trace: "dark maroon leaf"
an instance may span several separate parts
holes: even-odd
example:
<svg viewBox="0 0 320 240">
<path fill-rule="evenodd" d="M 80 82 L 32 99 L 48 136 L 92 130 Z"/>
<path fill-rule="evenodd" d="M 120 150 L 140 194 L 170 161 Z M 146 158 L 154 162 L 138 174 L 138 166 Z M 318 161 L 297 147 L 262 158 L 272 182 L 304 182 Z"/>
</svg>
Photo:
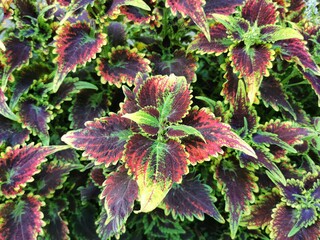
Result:
<svg viewBox="0 0 320 240">
<path fill-rule="evenodd" d="M 62 185 L 66 178 L 66 176 L 70 171 L 73 167 L 65 165 L 60 165 L 57 163 L 50 162 L 50 163 L 45 164 L 42 168 L 40 173 L 35 176 L 35 182 L 37 185 L 36 192 L 41 196 L 47 196 L 45 197 L 51 196 L 54 192 L 54 191 L 60 187 L 62 187 Z"/>
<path fill-rule="evenodd" d="M 148 78 L 142 85 L 139 90 L 137 98 L 138 102 L 141 107 L 154 106 L 160 110 L 160 118 L 165 119 L 170 122 L 176 122 L 180 120 L 186 115 L 191 103 L 191 93 L 189 89 L 189 85 L 184 77 L 177 77 L 173 74 L 169 76 L 161 76 L 159 75 Z"/>
<path fill-rule="evenodd" d="M 4 143 L 5 145 L 10 146 L 14 146 L 19 144 L 23 144 L 29 137 L 29 130 L 25 129 L 21 127 L 21 124 L 0 116 L 0 145 Z"/>
<path fill-rule="evenodd" d="M 271 105 L 272 107 L 275 111 L 279 111 L 279 107 L 280 107 L 287 111 L 296 119 L 296 115 L 293 109 L 288 101 L 288 97 L 284 91 L 281 83 L 275 77 L 271 76 L 271 77 L 264 78 L 260 87 L 260 89 L 261 97 L 266 105 L 267 106 Z"/>
<path fill-rule="evenodd" d="M 296 150 L 290 145 L 280 139 L 277 134 L 275 134 L 267 132 L 260 132 L 253 134 L 253 141 L 256 143 L 260 144 L 264 144 L 268 146 L 273 145 L 275 145 L 288 151 L 294 153 L 296 153 Z"/>
<path fill-rule="evenodd" d="M 222 223 L 224 223 L 224 219 L 220 214 L 218 210 L 213 203 L 213 199 L 210 197 L 210 193 L 212 190 L 208 185 L 202 184 L 198 178 L 193 179 L 189 177 L 190 178 L 184 178 L 181 184 L 175 184 L 172 188 L 168 193 L 164 200 L 166 207 L 166 211 L 171 212 L 175 218 L 178 216 L 183 220 L 185 216 L 188 219 L 192 220 L 194 215 L 197 219 L 204 220 L 204 213 L 205 213 Z"/>
<path fill-rule="evenodd" d="M 62 219 L 61 214 L 66 208 L 66 204 L 67 205 L 65 201 L 60 199 L 54 199 L 54 201 L 46 201 L 46 205 L 44 209 L 43 208 L 44 218 L 45 223 L 46 221 L 45 230 L 46 234 L 45 235 L 51 239 L 57 239 L 66 240 L 68 239 L 69 231 L 68 225 L 66 221 Z"/>
<path fill-rule="evenodd" d="M 139 108 L 136 97 L 136 94 L 127 87 L 128 86 L 123 85 L 122 89 L 125 96 L 124 102 L 120 104 L 120 108 L 121 108 L 120 112 L 123 114 L 129 113 L 133 113 L 138 111 L 140 110 L 140 106 Z"/>
<path fill-rule="evenodd" d="M 146 73 L 151 71 L 149 64 L 150 63 L 148 59 L 144 58 L 144 55 L 137 52 L 137 49 L 130 50 L 123 47 L 119 47 L 113 50 L 110 54 L 109 59 L 103 58 L 98 59 L 98 73 L 101 77 L 101 82 L 104 83 L 114 84 L 118 87 L 120 87 L 122 83 L 126 83 L 131 86 L 133 83 L 138 73 Z"/>
<path fill-rule="evenodd" d="M 269 24 L 274 24 L 276 21 L 277 14 L 275 5 L 273 3 L 269 3 L 265 0 L 247 0 L 242 10 L 242 17 L 247 20 L 253 25 L 254 25 L 256 21 L 258 26 L 261 26 Z"/>
<path fill-rule="evenodd" d="M 288 235 L 294 226 L 296 222 L 296 217 L 299 210 L 286 206 L 282 203 L 283 204 L 278 205 L 276 209 L 273 214 L 273 219 L 271 222 L 271 238 L 275 239 L 288 240 L 299 240 L 303 239 L 314 240 L 318 240 L 320 233 L 320 220 L 315 221 L 313 225 L 300 229 L 296 234 L 290 237 Z"/>
<path fill-rule="evenodd" d="M 108 43 L 109 44 L 114 47 L 119 46 L 117 45 L 122 45 L 122 46 L 126 44 L 126 37 L 125 26 L 122 24 L 118 22 L 112 22 L 108 25 L 107 29 Z"/>
<path fill-rule="evenodd" d="M 102 186 L 104 181 L 106 180 L 106 178 L 104 174 L 103 173 L 103 169 L 101 168 L 93 168 L 90 173 L 90 175 L 92 179 L 95 183 L 96 184 L 100 186 Z"/>
<path fill-rule="evenodd" d="M 181 13 L 184 16 L 189 16 L 205 35 L 206 36 L 209 41 L 210 37 L 208 25 L 205 13 L 203 9 L 203 5 L 205 4 L 205 0 L 183 0 L 185 1 L 177 0 L 166 0 L 167 7 L 168 5 L 175 16 L 177 12 Z"/>
<path fill-rule="evenodd" d="M 288 204 L 292 204 L 299 203 L 300 198 L 298 197 L 303 195 L 304 188 L 303 186 L 303 182 L 299 180 L 294 179 L 291 179 L 287 180 L 287 185 L 279 184 L 278 185 L 279 187 L 283 196 L 285 197 L 287 205 Z"/>
<path fill-rule="evenodd" d="M 210 54 L 214 53 L 218 55 L 228 50 L 229 46 L 231 46 L 233 42 L 232 40 L 228 38 L 227 29 L 221 24 L 217 24 L 210 26 L 209 31 L 210 29 L 210 35 L 211 41 L 209 42 L 206 37 L 203 33 L 198 33 L 200 34 L 196 35 L 195 40 L 189 45 L 188 50 L 193 51 L 197 51 L 197 53 L 204 54 Z"/>
<path fill-rule="evenodd" d="M 313 61 L 311 56 L 303 41 L 299 39 L 294 38 L 294 39 L 281 40 L 274 43 L 274 45 L 273 45 L 275 49 L 279 49 L 282 58 L 283 58 L 287 61 L 292 61 L 296 62 L 299 66 L 301 66 L 303 70 L 309 69 L 314 72 L 320 74 L 320 70 L 316 63 Z"/>
<path fill-rule="evenodd" d="M 74 82 L 68 81 L 68 82 L 66 81 L 62 83 L 59 89 L 56 93 L 52 94 L 52 99 L 50 102 L 51 104 L 57 108 L 59 108 L 62 103 L 67 100 L 71 100 L 70 96 L 69 95 L 76 90 L 76 86 Z"/>
<path fill-rule="evenodd" d="M 4 195 L 9 196 L 15 196 L 15 195 L 23 192 L 23 189 L 27 182 L 29 182 L 33 180 L 32 176 L 39 171 L 37 168 L 40 164 L 46 160 L 45 157 L 58 151 L 62 150 L 66 148 L 65 146 L 42 146 L 30 144 L 19 148 L 18 147 L 12 148 L 7 148 L 6 152 L 0 157 L 0 179 L 1 191 Z"/>
<path fill-rule="evenodd" d="M 50 114 L 47 110 L 45 106 L 37 106 L 36 103 L 31 100 L 27 100 L 20 104 L 20 115 L 22 123 L 26 126 L 37 135 L 41 135 L 48 139 L 49 135 L 48 131 L 49 127 L 47 123 L 50 121 Z"/>
<path fill-rule="evenodd" d="M 55 93 L 60 86 L 66 75 L 71 71 L 75 69 L 78 64 L 82 65 L 94 58 L 96 54 L 101 51 L 101 47 L 106 44 L 106 36 L 105 34 L 93 31 L 89 24 L 83 22 L 79 22 L 72 24 L 66 22 L 63 26 L 59 28 L 57 32 L 58 34 L 55 38 L 56 49 L 55 50 L 58 55 L 55 61 L 56 61 L 58 65 L 58 69 L 55 77 L 53 82 L 54 84 L 53 89 Z"/>
<path fill-rule="evenodd" d="M 199 131 L 203 136 L 206 141 L 205 143 L 201 138 L 190 136 L 182 140 L 183 145 L 185 145 L 186 151 L 190 154 L 189 159 L 190 163 L 194 166 L 197 162 L 201 162 L 209 159 L 210 156 L 216 156 L 220 153 L 223 153 L 222 146 L 224 146 L 236 149 L 242 151 L 251 156 L 256 156 L 252 148 L 248 145 L 239 137 L 234 133 L 231 130 L 230 126 L 226 124 L 222 123 L 210 113 L 207 109 L 203 109 L 199 110 L 195 108 L 184 118 L 183 122 L 184 124 L 193 127 Z"/>
<path fill-rule="evenodd" d="M 27 24 L 31 24 L 32 23 L 31 19 L 37 19 L 38 14 L 36 10 L 36 7 L 34 2 L 30 0 L 15 0 L 14 3 L 18 10 L 19 16 L 19 17 L 23 22 Z"/>
<path fill-rule="evenodd" d="M 253 192 L 257 191 L 258 188 L 255 182 L 256 178 L 250 171 L 244 168 L 240 168 L 236 158 L 234 157 L 230 157 L 227 159 L 222 159 L 220 163 L 216 166 L 216 174 L 215 176 L 220 184 L 222 185 L 223 191 L 225 194 L 226 204 L 226 208 L 230 214 L 230 226 L 231 236 L 235 236 L 242 214 L 249 208 L 248 203 L 254 201 L 254 197 Z"/>
<path fill-rule="evenodd" d="M 3 240 L 10 239 L 10 240 L 33 239 L 37 238 L 37 237 L 41 231 L 44 224 L 42 220 L 43 215 L 39 208 L 45 204 L 36 197 L 28 195 L 30 196 L 23 197 L 17 201 L 8 201 L 0 206 L 0 239 Z"/>
<path fill-rule="evenodd" d="M 79 156 L 76 151 L 77 150 L 71 149 L 65 149 L 67 150 L 63 150 L 56 153 L 54 155 L 57 160 L 65 163 L 78 164 L 79 162 Z"/>
<path fill-rule="evenodd" d="M 215 13 L 228 15 L 233 13 L 234 12 L 236 7 L 242 5 L 242 3 L 245 1 L 243 0 L 206 0 L 206 5 L 205 3 L 204 10 L 205 12 L 207 17 L 209 18 L 211 14 Z"/>
<path fill-rule="evenodd" d="M 225 71 L 224 78 L 228 81 L 224 83 L 222 93 L 225 99 L 228 101 L 233 105 L 235 105 L 235 102 L 238 89 L 239 79 L 237 75 L 233 72 L 233 69 L 230 63 L 227 63 L 224 67 L 223 65 L 224 69 L 223 70 Z"/>
<path fill-rule="evenodd" d="M 122 167 L 119 172 L 115 172 L 107 177 L 106 181 L 103 184 L 104 188 L 100 197 L 100 198 L 104 200 L 104 205 L 106 212 L 107 217 L 103 227 L 110 228 L 109 237 L 116 233 L 120 233 L 124 229 L 124 225 L 128 217 L 133 210 L 134 201 L 138 198 L 138 186 L 136 182 L 127 174 L 127 170 L 123 167 Z"/>
<path fill-rule="evenodd" d="M 73 147 L 81 150 L 85 150 L 84 155 L 97 160 L 98 164 L 104 163 L 107 167 L 111 164 L 115 164 L 122 158 L 124 149 L 126 142 L 132 134 L 133 126 L 133 122 L 115 114 L 113 114 L 108 117 L 101 118 L 91 122 L 90 121 L 85 124 L 86 128 L 68 132 L 68 133 L 62 136 L 62 140 Z"/>
<path fill-rule="evenodd" d="M 90 121 L 96 118 L 102 117 L 108 109 L 107 100 L 107 96 L 102 92 L 98 92 L 94 90 L 90 89 L 84 89 L 79 92 L 76 96 L 72 106 L 71 111 L 72 128 L 75 129 L 83 128 L 85 126 L 85 122 Z"/>
<path fill-rule="evenodd" d="M 31 51 L 31 47 L 28 41 L 21 41 L 17 38 L 13 37 L 11 37 L 5 41 L 4 44 L 6 48 L 5 54 L 6 60 L 6 66 L 4 70 L 4 75 L 2 78 L 3 80 L 2 85 L 2 89 L 6 86 L 9 75 L 16 69 L 20 67 L 20 66 L 28 61 L 32 54 Z"/>
<path fill-rule="evenodd" d="M 269 193 L 262 195 L 260 195 L 259 198 L 253 206 L 252 206 L 250 215 L 244 217 L 243 221 L 246 222 L 248 227 L 251 228 L 262 228 L 262 229 L 269 225 L 272 219 L 272 215 L 273 211 L 277 204 L 281 202 L 281 196 L 278 194 L 274 192 L 270 193 Z"/>
<path fill-rule="evenodd" d="M 318 104 L 320 107 L 320 76 L 318 76 L 308 71 L 304 71 L 300 68 L 298 68 L 302 70 L 301 71 L 304 77 L 308 80 L 316 94 L 317 94 L 318 98 Z"/>
<path fill-rule="evenodd" d="M 162 57 L 158 54 L 154 54 L 149 58 L 154 65 L 153 70 L 153 74 L 155 75 L 159 74 L 160 75 L 167 75 L 174 74 L 177 76 L 184 76 L 189 84 L 194 81 L 195 81 L 196 77 L 196 76 L 195 72 L 197 67 L 196 63 L 196 59 L 194 58 L 192 54 L 188 54 L 184 51 L 182 50 L 178 50 L 174 52 L 173 57 L 172 59 L 164 60 L 160 58 Z"/>
<path fill-rule="evenodd" d="M 129 21 L 133 21 L 134 23 L 139 24 L 143 23 L 145 24 L 149 24 L 152 18 L 152 16 L 149 11 L 143 10 L 143 9 L 132 6 L 121 6 L 120 9 L 121 13 L 125 15 L 128 19 Z"/>
<path fill-rule="evenodd" d="M 141 205 L 141 210 L 139 211 L 148 212 L 156 208 L 166 195 L 173 183 L 181 182 L 182 176 L 188 172 L 187 161 L 187 155 L 180 143 L 174 140 L 169 140 L 165 142 L 161 142 L 158 140 L 153 140 L 145 137 L 139 134 L 136 134 L 127 142 L 125 154 L 127 166 L 137 181 L 139 188 L 139 198 Z"/>
<path fill-rule="evenodd" d="M 95 183 L 89 182 L 87 186 L 84 187 L 84 186 L 79 187 L 78 189 L 80 192 L 81 196 L 81 200 L 84 201 L 96 200 L 99 196 L 101 193 L 101 189 L 94 184 Z"/>
</svg>

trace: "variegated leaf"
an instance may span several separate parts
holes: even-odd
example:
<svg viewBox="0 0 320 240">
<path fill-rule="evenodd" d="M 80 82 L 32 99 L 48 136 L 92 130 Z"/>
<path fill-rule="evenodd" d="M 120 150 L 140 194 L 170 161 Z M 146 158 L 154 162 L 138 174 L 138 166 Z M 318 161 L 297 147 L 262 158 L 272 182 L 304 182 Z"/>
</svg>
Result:
<svg viewBox="0 0 320 240">
<path fill-rule="evenodd" d="M 242 10 L 242 17 L 247 20 L 253 25 L 256 23 L 259 26 L 261 26 L 269 24 L 274 24 L 276 21 L 277 14 L 277 10 L 274 4 L 270 3 L 265 0 L 247 0 Z"/>
<path fill-rule="evenodd" d="M 139 197 L 141 208 L 138 212 L 149 212 L 156 208 L 166 195 L 172 186 L 173 183 L 177 183 L 182 180 L 182 176 L 188 172 L 187 161 L 187 155 L 180 143 L 174 140 L 169 140 L 165 142 L 161 142 L 158 140 L 153 140 L 137 134 L 131 138 L 127 144 L 125 153 L 126 163 L 130 173 L 133 175 L 137 182 L 139 187 Z"/>
</svg>

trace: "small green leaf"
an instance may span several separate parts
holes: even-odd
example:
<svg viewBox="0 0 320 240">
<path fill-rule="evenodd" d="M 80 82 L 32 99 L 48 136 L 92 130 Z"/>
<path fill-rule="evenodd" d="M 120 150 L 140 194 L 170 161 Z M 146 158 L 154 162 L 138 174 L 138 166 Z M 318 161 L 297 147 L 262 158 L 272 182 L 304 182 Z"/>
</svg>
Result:
<svg viewBox="0 0 320 240">
<path fill-rule="evenodd" d="M 85 81 L 79 81 L 74 84 L 77 90 L 88 89 L 98 90 L 98 87 L 93 84 L 90 83 Z"/>
<path fill-rule="evenodd" d="M 150 11 L 152 10 L 150 8 L 144 1 L 140 0 L 126 0 L 125 3 L 125 5 L 128 5 L 143 9 L 143 10 Z"/>
<path fill-rule="evenodd" d="M 190 126 L 184 125 L 174 125 L 167 127 L 168 132 L 169 131 L 171 130 L 176 131 L 180 131 L 184 133 L 186 135 L 184 136 L 194 135 L 200 138 L 205 142 L 206 142 L 205 138 L 203 136 L 200 131 L 199 131 L 195 128 Z"/>
<path fill-rule="evenodd" d="M 143 110 L 140 110 L 134 113 L 126 114 L 125 114 L 121 117 L 123 117 L 127 118 L 135 122 L 140 125 L 146 125 L 154 127 L 158 127 L 159 126 L 159 122 L 157 118 L 148 113 Z"/>
<path fill-rule="evenodd" d="M 302 40 L 304 39 L 300 32 L 294 29 L 290 28 L 288 28 L 278 27 L 275 31 L 268 33 L 267 33 L 260 37 L 263 39 L 265 38 L 270 42 L 276 42 L 276 41 L 289 39 L 296 38 Z"/>
</svg>

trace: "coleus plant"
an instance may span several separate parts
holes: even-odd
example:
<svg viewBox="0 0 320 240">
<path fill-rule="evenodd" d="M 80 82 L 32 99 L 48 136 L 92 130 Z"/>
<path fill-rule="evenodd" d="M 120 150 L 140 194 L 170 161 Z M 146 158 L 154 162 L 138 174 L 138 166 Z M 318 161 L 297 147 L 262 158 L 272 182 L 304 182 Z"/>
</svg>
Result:
<svg viewBox="0 0 320 240">
<path fill-rule="evenodd" d="M 317 193 L 319 168 L 319 110 L 316 99 L 319 94 L 319 27 L 315 19 L 307 15 L 312 1 L 294 0 L 287 1 L 275 0 L 184 1 L 170 0 L 81 0 L 10 0 L 0 2 L 0 181 L 0 239 L 108 239 L 114 237 L 124 239 L 284 239 L 319 238 L 319 210 Z M 211 108 L 204 108 L 199 99 L 205 100 Z M 314 91 L 306 91 L 305 83 L 311 84 Z"/>
<path fill-rule="evenodd" d="M 134 91 L 124 87 L 126 97 L 119 113 L 85 123 L 85 128 L 72 131 L 63 136 L 62 140 L 73 147 L 84 151 L 85 155 L 94 160 L 96 164 L 103 164 L 107 167 L 112 164 L 117 165 L 119 170 L 109 175 L 103 184 L 104 188 L 101 197 L 104 201 L 105 211 L 102 217 L 106 223 L 99 231 L 102 236 L 109 236 L 120 232 L 126 220 L 133 209 L 133 204 L 136 199 L 140 202 L 140 209 L 135 213 L 152 211 L 163 202 L 167 210 L 180 217 L 190 217 L 194 215 L 202 218 L 205 212 L 220 222 L 224 221 L 222 217 L 212 203 L 205 187 L 199 182 L 193 182 L 182 178 L 189 172 L 188 165 L 195 165 L 223 152 L 222 146 L 230 147 L 244 152 L 255 159 L 255 152 L 242 139 L 232 132 L 229 126 L 220 122 L 206 109 L 191 108 L 191 91 L 185 78 L 172 75 L 166 76 L 158 75 L 149 77 L 141 75 L 136 79 Z M 197 198 L 196 202 L 175 201 L 175 196 L 188 199 L 189 195 Z M 198 192 L 202 187 L 204 192 Z"/>
</svg>

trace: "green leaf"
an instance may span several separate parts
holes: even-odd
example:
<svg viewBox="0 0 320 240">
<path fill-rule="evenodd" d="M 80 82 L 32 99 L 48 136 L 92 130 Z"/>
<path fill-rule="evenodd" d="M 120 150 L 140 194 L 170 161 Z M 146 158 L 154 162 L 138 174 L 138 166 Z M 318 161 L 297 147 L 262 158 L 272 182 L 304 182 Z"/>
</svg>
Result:
<svg viewBox="0 0 320 240">
<path fill-rule="evenodd" d="M 218 21 L 216 22 L 218 22 L 224 25 L 225 27 L 226 28 L 232 32 L 243 32 L 239 30 L 241 29 L 242 30 L 239 26 L 237 20 L 231 16 L 220 14 L 215 14 L 217 13 L 211 15 Z"/>
<path fill-rule="evenodd" d="M 139 110 L 139 111 L 133 113 L 123 114 L 125 115 L 121 116 L 129 119 L 135 122 L 140 125 L 146 125 L 150 126 L 157 127 L 159 126 L 159 122 L 157 118 L 148 113 L 143 110 Z"/>
<path fill-rule="evenodd" d="M 167 127 L 167 130 L 170 131 L 176 131 L 184 133 L 184 136 L 194 135 L 200 138 L 205 142 L 206 142 L 205 138 L 203 136 L 200 131 L 199 131 L 195 128 L 190 126 L 184 125 L 174 125 Z"/>
<path fill-rule="evenodd" d="M 143 9 L 143 10 L 150 11 L 152 10 L 150 8 L 144 1 L 140 0 L 126 0 L 125 3 L 125 5 L 128 5 Z"/>
<path fill-rule="evenodd" d="M 276 41 L 289 39 L 296 38 L 302 40 L 304 39 L 301 33 L 298 31 L 292 28 L 286 28 L 278 26 L 272 26 L 272 31 L 270 31 L 266 33 L 261 36 L 262 39 L 266 39 L 269 42 L 276 42 Z M 271 30 L 271 28 L 269 29 Z M 263 32 L 263 29 L 262 30 Z"/>
</svg>

